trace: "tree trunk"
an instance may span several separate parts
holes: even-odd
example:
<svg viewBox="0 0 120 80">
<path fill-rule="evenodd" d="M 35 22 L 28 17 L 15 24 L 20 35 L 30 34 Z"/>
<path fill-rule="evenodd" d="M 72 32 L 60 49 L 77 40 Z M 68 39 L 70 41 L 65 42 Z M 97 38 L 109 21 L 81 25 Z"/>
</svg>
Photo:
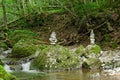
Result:
<svg viewBox="0 0 120 80">
<path fill-rule="evenodd" d="M 7 18 L 6 13 L 5 2 L 6 1 L 2 0 L 2 4 L 3 14 L 4 23 L 6 30 L 7 28 Z"/>
<path fill-rule="evenodd" d="M 24 1 L 22 0 L 17 0 L 18 8 L 18 9 L 21 13 L 21 17 L 22 16 L 25 14 L 24 9 Z"/>
</svg>

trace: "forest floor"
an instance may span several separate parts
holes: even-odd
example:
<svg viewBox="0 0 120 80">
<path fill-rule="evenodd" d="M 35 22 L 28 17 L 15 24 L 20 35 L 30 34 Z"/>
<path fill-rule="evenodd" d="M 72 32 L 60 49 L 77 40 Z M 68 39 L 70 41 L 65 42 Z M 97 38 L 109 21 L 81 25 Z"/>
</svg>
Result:
<svg viewBox="0 0 120 80">
<path fill-rule="evenodd" d="M 117 11 L 109 11 L 108 13 L 104 12 L 99 13 L 96 15 L 85 16 L 79 17 L 74 17 L 68 12 L 52 13 L 44 13 L 32 15 L 28 17 L 25 17 L 25 23 L 22 25 L 26 24 L 27 24 L 28 27 L 21 26 L 21 25 L 17 24 L 17 27 L 14 27 L 17 28 L 18 28 L 19 25 L 19 29 L 29 29 L 37 33 L 39 36 L 41 38 L 48 42 L 49 42 L 49 38 L 52 31 L 56 32 L 56 36 L 58 40 L 58 44 L 65 46 L 77 46 L 82 45 L 87 46 L 90 42 L 90 37 L 89 39 L 91 29 L 95 30 L 94 31 L 95 37 L 95 43 L 101 46 L 102 48 L 107 49 L 119 49 L 120 47 L 120 16 L 119 14 L 120 10 L 115 10 Z"/>
<path fill-rule="evenodd" d="M 75 18 L 72 17 L 71 14 L 67 13 L 56 13 L 54 14 L 46 14 L 48 15 L 44 18 L 45 20 L 43 21 L 45 21 L 43 25 L 40 25 L 36 27 L 32 27 L 31 30 L 35 31 L 33 32 L 37 32 L 37 33 L 40 37 L 44 39 L 48 42 L 49 42 L 49 39 L 51 32 L 54 32 L 52 31 L 56 32 L 56 36 L 58 40 L 58 44 L 66 46 L 76 46 L 80 45 L 80 44 L 85 46 L 89 44 L 89 35 L 90 31 L 87 31 L 85 27 L 83 25 L 83 29 L 80 31 L 78 22 L 76 22 Z M 78 24 L 78 28 L 77 26 Z"/>
<path fill-rule="evenodd" d="M 104 12 L 96 16 L 98 17 L 91 16 L 93 17 L 89 17 L 88 16 L 89 20 L 87 18 L 82 21 L 81 20 L 80 18 L 74 18 L 68 13 L 54 13 L 56 14 L 51 14 L 47 15 L 44 19 L 44 24 L 40 26 L 34 27 L 31 29 L 36 32 L 37 32 L 38 35 L 46 40 L 49 40 L 50 35 L 52 31 L 55 31 L 57 36 L 58 42 L 58 44 L 66 46 L 76 46 L 81 44 L 82 45 L 87 46 L 90 42 L 90 37 L 89 39 L 90 34 L 90 30 L 93 29 L 94 31 L 95 36 L 95 40 L 96 44 L 97 44 L 104 48 L 109 49 L 119 49 L 120 39 L 120 30 L 119 23 L 120 19 L 118 19 L 119 17 L 117 13 L 112 13 L 110 16 L 106 15 L 104 15 Z M 91 24 L 88 22 L 92 22 Z M 107 16 L 107 18 L 105 17 Z"/>
</svg>

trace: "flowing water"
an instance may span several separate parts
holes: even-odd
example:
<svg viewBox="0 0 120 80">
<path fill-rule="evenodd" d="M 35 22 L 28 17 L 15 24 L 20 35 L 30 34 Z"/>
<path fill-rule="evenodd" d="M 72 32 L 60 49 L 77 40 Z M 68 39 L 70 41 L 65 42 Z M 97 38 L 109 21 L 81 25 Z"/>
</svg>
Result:
<svg viewBox="0 0 120 80">
<path fill-rule="evenodd" d="M 6 63 L 4 66 L 4 69 L 8 71 L 8 72 L 12 72 L 11 68 L 10 70 L 10 65 L 9 67 Z"/>
<path fill-rule="evenodd" d="M 27 62 L 27 63 L 22 64 L 23 69 L 21 70 L 24 71 L 29 71 L 30 70 L 30 66 L 31 62 Z"/>
</svg>

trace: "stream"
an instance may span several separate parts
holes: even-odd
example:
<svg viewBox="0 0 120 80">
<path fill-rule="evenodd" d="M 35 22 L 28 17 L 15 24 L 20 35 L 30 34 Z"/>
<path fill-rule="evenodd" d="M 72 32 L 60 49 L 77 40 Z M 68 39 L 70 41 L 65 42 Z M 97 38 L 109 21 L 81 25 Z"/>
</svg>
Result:
<svg viewBox="0 0 120 80">
<path fill-rule="evenodd" d="M 68 71 L 51 72 L 41 72 L 34 69 L 31 70 L 30 67 L 31 62 L 28 58 L 27 61 L 28 62 L 23 62 L 23 60 L 19 60 L 13 59 L 13 60 L 9 58 L 5 58 L 5 55 L 9 54 L 11 51 L 11 49 L 6 51 L 5 50 L 4 55 L 0 55 L 1 60 L 5 63 L 5 67 L 4 65 L 5 70 L 16 76 L 19 80 L 120 80 L 120 66 L 119 68 L 120 62 L 120 51 L 116 50 L 117 51 L 106 51 L 102 52 L 102 55 L 98 58 L 102 61 L 105 61 L 102 63 L 105 63 L 103 67 L 105 69 L 101 70 L 91 70 L 81 69 L 81 68 L 79 69 Z M 114 66 L 113 64 L 111 68 L 111 64 L 110 62 L 114 63 Z M 11 62 L 12 60 L 12 64 Z M 9 61 L 9 65 L 8 63 Z"/>
<path fill-rule="evenodd" d="M 112 76 L 108 75 L 105 73 L 101 71 L 95 71 L 97 70 L 93 71 L 95 70 L 90 71 L 86 70 L 76 70 L 72 71 L 67 71 L 61 72 L 57 72 L 43 73 L 45 72 L 37 73 L 31 73 L 21 72 L 17 72 L 11 73 L 17 76 L 20 80 L 120 80 L 120 76 L 118 75 Z"/>
</svg>

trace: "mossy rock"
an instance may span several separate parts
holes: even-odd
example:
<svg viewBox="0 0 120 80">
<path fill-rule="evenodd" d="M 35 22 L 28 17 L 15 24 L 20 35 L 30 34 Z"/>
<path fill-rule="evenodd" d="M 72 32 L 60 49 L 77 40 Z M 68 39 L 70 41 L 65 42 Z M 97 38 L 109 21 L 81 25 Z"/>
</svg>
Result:
<svg viewBox="0 0 120 80">
<path fill-rule="evenodd" d="M 82 67 L 88 69 L 100 69 L 102 64 L 102 62 L 97 58 L 89 58 L 83 62 Z"/>
<path fill-rule="evenodd" d="M 24 38 L 24 39 L 19 40 L 20 42 L 25 43 L 32 44 L 37 46 L 46 45 L 49 43 L 41 39 L 28 38 Z"/>
<path fill-rule="evenodd" d="M 70 52 L 67 48 L 57 45 L 50 45 L 48 46 L 42 50 L 40 52 L 39 56 L 34 60 L 33 65 L 39 69 L 42 70 L 61 70 L 73 68 L 79 67 L 77 66 L 81 63 L 78 62 L 80 62 L 78 56 L 75 54 Z"/>
<path fill-rule="evenodd" d="M 3 80 L 18 80 L 15 76 L 5 71 L 3 67 L 0 65 L 0 79 Z"/>
<path fill-rule="evenodd" d="M 81 46 L 77 48 L 75 52 L 77 54 L 81 56 L 85 53 L 85 49 L 83 45 L 79 45 Z"/>
<path fill-rule="evenodd" d="M 23 40 L 19 40 L 13 47 L 12 54 L 11 52 L 13 58 L 14 57 L 19 57 L 19 58 L 23 57 L 27 57 L 33 54 L 35 54 L 35 53 L 37 49 L 36 45 L 34 44 L 36 43 L 32 43 L 32 39 L 29 41 L 22 39 Z"/>
<path fill-rule="evenodd" d="M 0 43 L 0 48 L 4 48 L 2 49 L 7 50 L 8 48 L 8 47 L 5 43 L 1 42 Z"/>
<path fill-rule="evenodd" d="M 100 53 L 101 49 L 100 46 L 99 46 L 95 44 L 96 45 L 89 45 L 87 46 L 85 52 L 88 54 L 92 54 L 90 53 L 96 54 L 96 55 Z"/>
<path fill-rule="evenodd" d="M 47 48 L 48 45 L 39 45 L 38 48 L 39 50 L 43 50 L 43 49 Z"/>
<path fill-rule="evenodd" d="M 6 43 L 10 46 L 12 46 L 16 43 L 21 39 L 28 38 L 34 38 L 38 35 L 33 32 L 29 30 L 10 30 L 8 33 L 7 39 Z"/>
</svg>

